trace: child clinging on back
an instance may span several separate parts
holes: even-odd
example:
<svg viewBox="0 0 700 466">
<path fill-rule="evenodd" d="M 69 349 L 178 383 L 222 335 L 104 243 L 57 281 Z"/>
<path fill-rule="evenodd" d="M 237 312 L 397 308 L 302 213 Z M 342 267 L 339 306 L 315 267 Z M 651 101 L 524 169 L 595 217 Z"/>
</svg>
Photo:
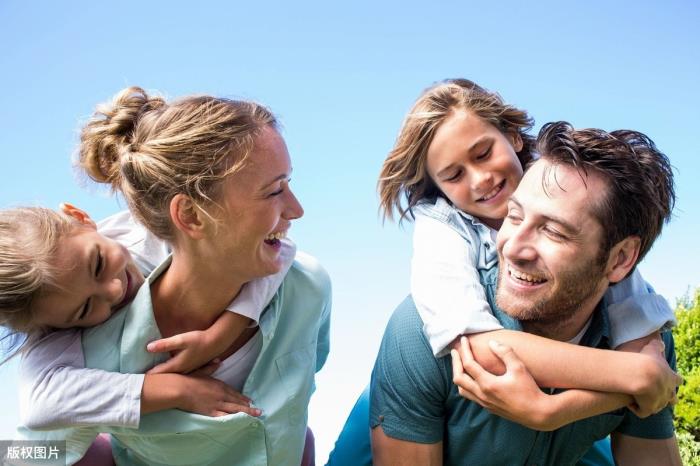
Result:
<svg viewBox="0 0 700 466">
<path fill-rule="evenodd" d="M 448 353 L 460 335 L 488 332 L 483 338 L 471 336 L 472 343 L 494 339 L 513 347 L 540 386 L 568 388 L 572 387 L 633 395 L 639 406 L 633 407 L 642 416 L 663 408 L 669 401 L 668 391 L 655 389 L 642 394 L 630 384 L 637 368 L 625 353 L 597 352 L 598 368 L 595 373 L 587 373 L 576 361 L 588 356 L 584 349 L 520 332 L 504 330 L 492 313 L 479 274 L 494 268 L 498 261 L 495 236 L 507 213 L 509 199 L 521 180 L 526 165 L 533 157 L 534 138 L 527 133 L 533 123 L 527 113 L 504 103 L 499 96 L 463 78 L 440 83 L 426 90 L 406 116 L 395 145 L 383 165 L 379 183 L 381 207 L 390 219 L 396 209 L 401 220 L 410 215 L 415 219 L 411 273 L 411 294 L 424 324 L 424 331 L 435 356 L 440 357 Z M 658 338 L 658 330 L 674 323 L 674 315 L 665 300 L 650 289 L 636 271 L 618 284 L 610 287 L 604 299 L 611 319 L 612 347 L 638 352 L 650 341 Z M 475 349 L 477 360 L 493 371 L 503 370 L 500 362 L 486 351 L 481 353 Z M 518 278 L 538 286 L 536 277 L 523 275 Z M 581 417 L 572 416 L 568 423 Z"/>
<path fill-rule="evenodd" d="M 211 416 L 218 416 L 241 411 L 257 417 L 260 413 L 240 391 L 247 375 L 243 369 L 236 387 L 229 386 L 211 376 L 218 368 L 218 362 L 209 363 L 227 349 L 247 329 L 256 325 L 260 313 L 275 293 L 294 258 L 295 248 L 291 242 L 282 241 L 283 268 L 276 274 L 248 283 L 228 308 L 209 328 L 172 337 L 148 344 L 150 352 L 179 351 L 174 357 L 156 367 L 147 374 L 120 374 L 85 368 L 79 328 L 99 325 L 131 301 L 149 273 L 169 255 L 168 246 L 134 221 L 128 212 L 119 213 L 96 225 L 86 213 L 65 203 L 59 212 L 37 207 L 9 209 L 0 212 L 0 323 L 11 331 L 26 337 L 20 347 L 23 357 L 20 372 L 21 415 L 24 426 L 35 429 L 88 425 L 138 426 L 142 414 L 173 408 Z"/>
</svg>

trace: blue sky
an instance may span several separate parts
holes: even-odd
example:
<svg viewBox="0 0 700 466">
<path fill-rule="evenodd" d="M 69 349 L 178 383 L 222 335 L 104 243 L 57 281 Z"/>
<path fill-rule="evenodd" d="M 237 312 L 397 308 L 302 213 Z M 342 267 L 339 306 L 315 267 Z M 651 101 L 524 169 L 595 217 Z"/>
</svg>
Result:
<svg viewBox="0 0 700 466">
<path fill-rule="evenodd" d="M 0 4 L 0 154 L 1 160 L 0 207 L 30 204 L 53 206 L 68 199 L 100 218 L 124 207 L 106 193 L 75 176 L 70 163 L 80 125 L 99 103 L 130 84 L 176 96 L 200 92 L 265 102 L 281 119 L 294 166 L 293 186 L 307 213 L 289 232 L 300 248 L 318 257 L 330 272 L 335 286 L 331 357 L 319 378 L 309 421 L 317 436 L 319 461 L 324 460 L 345 416 L 368 377 L 386 319 L 409 289 L 410 229 L 382 223 L 377 212 L 376 179 L 382 161 L 392 145 L 404 115 L 422 89 L 439 79 L 464 76 L 500 93 L 509 102 L 529 110 L 539 125 L 564 118 L 578 127 L 629 128 L 646 132 L 669 157 L 676 169 L 677 202 L 675 216 L 641 266 L 642 274 L 671 301 L 699 283 L 700 248 L 696 245 L 700 214 L 697 149 L 700 61 L 700 7 L 693 1 L 488 2 L 229 2 L 64 2 L 4 0 Z M 16 417 L 15 364 L 2 367 L 0 438 L 11 438 Z"/>
</svg>

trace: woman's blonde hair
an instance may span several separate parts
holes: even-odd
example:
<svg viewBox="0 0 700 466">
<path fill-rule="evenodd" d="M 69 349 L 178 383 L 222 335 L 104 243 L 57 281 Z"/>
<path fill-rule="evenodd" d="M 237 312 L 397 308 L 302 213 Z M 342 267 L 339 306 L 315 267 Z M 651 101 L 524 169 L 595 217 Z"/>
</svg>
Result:
<svg viewBox="0 0 700 466">
<path fill-rule="evenodd" d="M 161 97 L 149 95 L 140 87 L 129 87 L 118 93 L 110 103 L 99 105 L 93 117 L 82 129 L 79 150 L 79 165 L 94 181 L 110 184 L 113 189 L 122 192 L 134 216 L 157 236 L 168 241 L 174 240 L 174 232 L 169 213 L 169 204 L 174 196 L 181 193 L 186 195 L 202 208 L 217 199 L 222 179 L 240 169 L 253 147 L 255 136 L 266 126 L 277 128 L 276 118 L 266 107 L 253 102 L 232 100 L 208 96 L 190 96 L 168 103 Z"/>
<path fill-rule="evenodd" d="M 471 112 L 496 127 L 504 134 L 517 134 L 522 138 L 523 147 L 517 154 L 523 168 L 533 157 L 534 138 L 527 133 L 532 127 L 534 122 L 524 110 L 505 104 L 499 94 L 486 90 L 468 79 L 451 79 L 439 83 L 424 91 L 408 113 L 401 128 L 394 147 L 388 155 L 382 167 L 378 183 L 378 190 L 380 198 L 380 209 L 385 218 L 393 219 L 395 209 L 398 213 L 399 220 L 403 220 L 421 199 L 433 199 L 442 194 L 431 179 L 427 171 L 427 153 L 437 129 L 454 111 L 459 109 Z"/>
<path fill-rule="evenodd" d="M 49 209 L 38 207 L 25 207 L 4 210 L 0 211 L 0 324 L 11 331 L 6 337 L 15 333 L 34 334 L 44 329 L 35 324 L 34 305 L 35 301 L 54 286 L 57 273 L 54 262 L 60 239 L 66 236 L 76 224 L 71 218 Z"/>
</svg>

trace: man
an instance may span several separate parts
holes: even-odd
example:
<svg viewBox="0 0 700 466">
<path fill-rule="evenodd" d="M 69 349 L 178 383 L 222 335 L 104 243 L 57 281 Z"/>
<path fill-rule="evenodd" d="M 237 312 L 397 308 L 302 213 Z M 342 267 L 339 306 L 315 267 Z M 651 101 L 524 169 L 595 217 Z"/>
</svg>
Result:
<svg viewBox="0 0 700 466">
<path fill-rule="evenodd" d="M 670 214 L 674 199 L 671 169 L 666 157 L 642 134 L 630 131 L 573 130 L 566 122 L 546 124 L 537 140 L 541 158 L 530 167 L 508 204 L 510 209 L 498 236 L 499 268 L 497 302 L 494 312 L 503 325 L 565 342 L 580 337 L 580 344 L 606 349 L 607 316 L 599 304 L 609 284 L 622 280 L 646 254 Z M 373 373 L 370 420 L 375 464 L 452 464 L 485 465 L 538 464 L 565 465 L 575 463 L 595 441 L 609 435 L 617 464 L 680 464 L 669 407 L 643 420 L 624 408 L 563 426 L 551 432 L 538 432 L 495 415 L 460 396 L 451 379 L 469 385 L 471 380 L 462 373 L 460 363 L 451 367 L 449 361 L 433 358 L 421 330 L 422 322 L 409 297 L 396 311 L 388 326 Z M 666 359 L 673 368 L 675 359 L 669 333 L 664 334 Z M 497 345 L 494 351 L 502 356 L 507 366 L 518 358 Z M 482 277 L 491 297 L 496 280 L 495 271 Z M 465 367 L 474 375 L 474 366 L 465 350 Z"/>
</svg>

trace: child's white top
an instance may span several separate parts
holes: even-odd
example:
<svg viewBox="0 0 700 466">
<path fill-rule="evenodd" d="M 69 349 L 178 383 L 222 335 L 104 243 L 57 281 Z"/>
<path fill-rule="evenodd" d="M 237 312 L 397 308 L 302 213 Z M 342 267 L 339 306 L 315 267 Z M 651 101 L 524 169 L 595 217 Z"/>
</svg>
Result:
<svg viewBox="0 0 700 466">
<path fill-rule="evenodd" d="M 80 330 L 72 329 L 51 333 L 23 353 L 19 376 L 21 422 L 28 428 L 38 430 L 72 426 L 103 425 L 138 427 L 140 419 L 141 397 L 144 374 L 121 374 L 92 369 L 85 369 Z M 98 224 L 98 232 L 119 242 L 128 248 L 135 262 L 147 277 L 170 253 L 169 246 L 136 222 L 128 211 L 123 211 L 107 218 Z M 261 313 L 275 294 L 294 260 L 296 247 L 290 240 L 283 240 L 281 251 L 283 266 L 279 273 L 247 283 L 227 309 L 253 319 L 252 327 L 257 325 Z M 260 345 L 248 345 L 246 351 L 238 352 L 227 359 L 226 367 L 242 370 L 235 376 L 239 390 L 247 377 L 260 349 Z M 222 373 L 231 376 L 231 370 L 221 367 L 215 374 L 219 379 Z"/>
<path fill-rule="evenodd" d="M 448 345 L 460 335 L 477 333 L 503 328 L 492 314 L 480 279 L 479 269 L 486 270 L 497 265 L 495 231 L 482 223 L 476 218 L 457 209 L 441 197 L 433 202 L 422 202 L 414 208 L 415 222 L 413 237 L 413 255 L 411 265 L 411 294 L 424 324 L 424 330 L 435 356 L 440 357 L 449 353 Z M 675 317 L 666 300 L 645 283 L 636 269 L 629 277 L 608 289 L 603 299 L 603 305 L 607 307 L 610 318 L 612 342 L 611 347 L 648 335 L 655 331 L 675 324 Z"/>
</svg>

